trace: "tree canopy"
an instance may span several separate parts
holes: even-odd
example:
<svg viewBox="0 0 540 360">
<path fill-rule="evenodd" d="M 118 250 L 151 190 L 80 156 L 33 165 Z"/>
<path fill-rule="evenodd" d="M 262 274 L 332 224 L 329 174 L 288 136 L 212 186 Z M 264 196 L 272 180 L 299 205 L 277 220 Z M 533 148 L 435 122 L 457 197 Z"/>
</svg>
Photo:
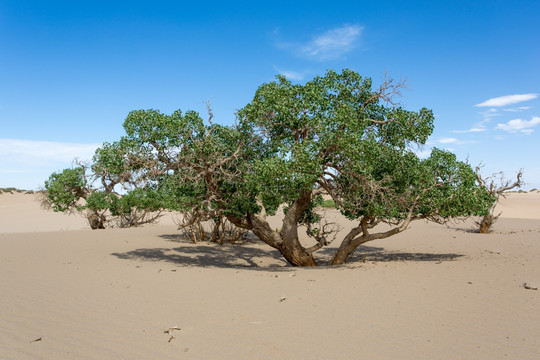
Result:
<svg viewBox="0 0 540 360">
<path fill-rule="evenodd" d="M 394 235 L 405 230 L 413 220 L 422 219 L 443 222 L 451 218 L 486 214 L 494 200 L 484 187 L 478 185 L 476 175 L 472 168 L 447 151 L 435 149 L 427 159 L 420 159 L 411 149 L 424 143 L 433 131 L 433 113 L 425 108 L 415 111 L 406 110 L 394 101 L 405 84 L 386 80 L 375 90 L 371 81 L 348 69 L 339 73 L 331 71 L 304 84 L 293 84 L 281 75 L 275 81 L 261 85 L 250 103 L 238 111 L 235 126 L 215 125 L 211 111 L 206 122 L 198 113 L 176 111 L 169 116 L 156 110 L 138 110 L 130 113 L 123 124 L 127 134 L 114 145 L 123 149 L 109 155 L 106 146 L 96 153 L 96 159 L 107 166 L 104 172 L 99 166 L 93 166 L 94 174 L 106 174 L 103 189 L 115 182 L 126 181 L 125 173 L 158 194 L 163 208 L 191 213 L 194 219 L 223 218 L 240 228 L 252 231 L 260 240 L 280 251 L 290 264 L 300 266 L 317 266 L 313 253 L 328 244 L 333 229 L 318 212 L 323 196 L 332 198 L 342 215 L 358 224 L 347 231 L 331 263 L 342 264 L 361 243 Z M 284 206 L 282 225 L 277 231 L 268 224 L 265 214 L 274 214 L 280 206 Z M 299 239 L 299 227 L 303 227 L 314 242 L 309 246 L 303 246 Z M 383 223 L 390 225 L 377 233 L 377 226 Z"/>
<path fill-rule="evenodd" d="M 51 174 L 44 187 L 46 192 L 42 199 L 42 203 L 46 208 L 50 208 L 54 211 L 73 213 L 77 212 L 82 213 L 86 216 L 92 229 L 103 229 L 111 222 L 120 227 L 130 227 L 156 221 L 164 208 L 163 197 L 150 184 L 146 183 L 138 171 L 140 170 L 135 161 L 128 160 L 134 153 L 134 149 L 122 140 L 111 144 L 106 142 L 96 150 L 91 166 L 76 161 L 74 167 Z"/>
</svg>

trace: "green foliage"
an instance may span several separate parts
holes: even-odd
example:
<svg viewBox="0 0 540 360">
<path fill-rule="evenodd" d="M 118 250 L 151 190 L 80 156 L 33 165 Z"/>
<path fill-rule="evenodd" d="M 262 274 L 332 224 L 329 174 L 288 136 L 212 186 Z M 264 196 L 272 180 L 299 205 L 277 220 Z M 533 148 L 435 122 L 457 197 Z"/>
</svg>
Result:
<svg viewBox="0 0 540 360">
<path fill-rule="evenodd" d="M 111 203 L 108 208 L 110 209 L 112 214 L 116 216 L 121 215 L 130 214 L 137 210 L 146 210 L 152 212 L 158 211 L 164 207 L 163 198 L 160 193 L 152 189 L 145 189 L 139 188 L 128 192 L 126 195 L 120 197 L 115 195 L 112 196 Z"/>
<path fill-rule="evenodd" d="M 326 199 L 328 200 L 324 200 L 321 205 L 324 208 L 336 208 L 337 206 L 334 200 L 330 199 Z"/>
<path fill-rule="evenodd" d="M 73 211 L 77 208 L 79 200 L 84 197 L 87 192 L 87 183 L 85 175 L 85 169 L 80 166 L 74 167 L 76 168 L 65 169 L 61 172 L 56 172 L 50 175 L 49 179 L 45 183 L 45 189 L 47 193 L 47 197 L 50 203 L 51 208 L 56 212 L 66 212 Z"/>
<path fill-rule="evenodd" d="M 87 208 L 96 211 L 104 211 L 110 208 L 113 201 L 116 197 L 114 194 L 109 194 L 103 191 L 94 191 L 86 200 L 86 204 L 78 208 L 83 209 Z"/>
<path fill-rule="evenodd" d="M 92 178 L 100 185 L 93 189 L 85 182 L 84 169 L 63 175 L 53 174 L 47 185 L 63 206 L 60 211 L 86 193 L 86 208 L 96 211 L 109 211 L 113 216 L 130 217 L 130 223 L 137 223 L 132 215 L 141 210 L 156 211 L 164 208 L 189 213 L 202 219 L 220 219 L 224 217 L 247 229 L 255 229 L 254 216 L 263 210 L 272 216 L 282 204 L 286 204 L 292 220 L 278 236 L 295 233 L 294 226 L 305 225 L 311 235 L 321 244 L 325 243 L 329 227 L 311 228 L 311 224 L 321 222 L 320 207 L 336 207 L 349 219 L 372 224 L 383 222 L 397 224 L 416 219 L 426 219 L 441 222 L 450 218 L 484 214 L 495 199 L 477 185 L 474 171 L 449 152 L 434 149 L 430 157 L 422 160 L 410 150 L 412 146 L 424 144 L 433 131 L 434 118 L 431 110 L 424 108 L 417 111 L 407 111 L 393 102 L 393 95 L 398 94 L 402 84 L 386 81 L 375 90 L 371 81 L 350 70 L 331 71 L 304 84 L 293 84 L 282 76 L 258 88 L 252 101 L 237 112 L 237 126 L 223 126 L 212 123 L 212 113 L 206 122 L 195 112 L 178 110 L 169 115 L 153 110 L 130 111 L 124 123 L 126 135 L 116 142 L 106 143 L 96 151 L 91 168 Z M 265 241 L 277 248 L 283 248 L 272 234 Z M 292 234 L 289 239 L 280 239 L 283 243 L 298 241 Z M 324 191 L 334 199 L 325 201 L 321 195 Z M 303 255 L 308 263 L 313 263 L 310 253 Z M 263 227 L 256 232 L 262 236 L 269 227 Z M 124 189 L 124 195 L 119 197 L 116 187 Z M 295 251 L 301 246 L 295 243 L 288 250 Z"/>
<path fill-rule="evenodd" d="M 85 212 L 90 222 L 97 217 L 102 223 L 119 222 L 124 226 L 126 217 L 135 219 L 133 223 L 138 224 L 153 220 L 155 216 L 148 215 L 149 212 L 158 212 L 163 209 L 164 203 L 162 197 L 151 185 L 140 187 L 148 182 L 147 178 L 141 175 L 142 163 L 141 152 L 134 142 L 122 137 L 120 141 L 112 143 L 104 143 L 102 147 L 97 149 L 90 167 L 80 165 L 71 169 L 66 169 L 59 173 L 53 173 L 45 183 L 46 198 L 43 204 L 55 211 L 68 212 Z M 126 195 L 120 196 L 118 191 L 124 192 Z"/>
<path fill-rule="evenodd" d="M 451 153 L 437 149 L 434 149 L 430 157 L 421 164 L 426 167 L 423 175 L 428 173 L 431 178 L 423 181 L 430 180 L 428 190 L 423 194 L 419 200 L 419 206 L 417 212 L 423 214 L 432 214 L 444 218 L 464 216 L 482 216 L 488 214 L 490 205 L 496 200 L 494 196 L 490 195 L 488 190 L 484 187 L 478 185 L 476 179 L 476 174 L 472 168 L 467 164 L 456 160 L 456 156 Z"/>
<path fill-rule="evenodd" d="M 382 106 L 378 91 L 371 90 L 372 80 L 345 69 L 341 74 L 329 70 L 325 77 L 317 77 L 304 85 L 293 84 L 282 77 L 278 77 L 277 81 L 260 86 L 252 102 L 239 111 L 240 128 L 258 134 L 266 149 L 254 163 L 254 169 L 248 180 L 255 184 L 264 206 L 272 211 L 280 204 L 294 201 L 299 192 L 310 189 L 324 176 L 325 170 L 335 173 L 346 164 L 354 166 L 358 173 L 369 173 L 377 177 L 372 171 L 378 171 L 382 153 L 389 150 L 404 149 L 410 143 L 424 143 L 433 130 L 433 116 L 430 110 L 422 109 L 418 112 L 407 111 L 401 108 Z"/>
<path fill-rule="evenodd" d="M 299 223 L 302 224 L 313 224 L 319 222 L 321 219 L 321 215 L 320 215 L 316 212 L 316 208 L 321 206 L 323 203 L 323 196 L 319 195 L 313 198 L 309 205 L 303 212 L 301 217 L 300 218 Z"/>
<path fill-rule="evenodd" d="M 109 144 L 96 154 L 95 161 L 104 164 L 109 173 L 120 174 L 127 169 L 138 169 L 141 177 L 154 184 L 163 195 L 162 204 L 172 210 L 218 213 L 244 218 L 247 214 L 260 212 L 263 206 L 268 214 L 273 215 L 280 205 L 294 203 L 302 192 L 323 188 L 341 200 L 336 206 L 350 219 L 369 217 L 392 221 L 405 219 L 411 211 L 416 216 L 440 221 L 446 218 L 482 213 L 491 198 L 476 186 L 470 166 L 456 160 L 452 154 L 436 149 L 430 158 L 421 161 L 409 148 L 411 144 L 423 144 L 433 131 L 433 113 L 429 110 L 410 111 L 393 104 L 391 94 L 399 92 L 400 85 L 387 81 L 378 89 L 373 89 L 371 80 L 349 70 L 340 72 L 330 71 L 302 85 L 293 84 L 280 75 L 275 81 L 260 86 L 251 102 L 238 112 L 238 126 L 226 127 L 204 122 L 197 112 L 188 111 L 184 114 L 179 110 L 170 115 L 154 110 L 131 111 L 123 125 L 127 134 L 119 143 Z M 300 223 L 318 221 L 315 211 L 316 205 L 324 204 L 317 196 L 304 211 Z"/>
</svg>

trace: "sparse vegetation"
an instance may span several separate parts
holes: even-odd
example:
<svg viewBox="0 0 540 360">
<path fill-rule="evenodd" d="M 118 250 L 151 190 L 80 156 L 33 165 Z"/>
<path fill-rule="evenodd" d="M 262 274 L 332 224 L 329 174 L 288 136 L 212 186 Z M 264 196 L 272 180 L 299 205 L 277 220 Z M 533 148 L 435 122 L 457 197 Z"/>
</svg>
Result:
<svg viewBox="0 0 540 360">
<path fill-rule="evenodd" d="M 0 188 L 0 194 L 3 193 L 11 193 L 9 194 L 18 193 L 23 193 L 27 191 L 23 190 L 13 187 L 8 187 L 6 188 Z"/>
<path fill-rule="evenodd" d="M 477 180 L 480 185 L 488 191 L 488 192 L 494 199 L 488 213 L 483 216 L 481 220 L 477 221 L 476 224 L 479 228 L 479 233 L 488 234 L 492 226 L 502 213 L 495 215 L 495 209 L 501 197 L 505 197 L 504 193 L 516 188 L 522 187 L 523 183 L 522 179 L 523 171 L 519 170 L 516 176 L 516 181 L 512 183 L 512 181 L 505 178 L 503 172 L 496 173 L 489 177 L 483 178 L 480 173 L 481 166 L 477 166 L 475 170 L 477 176 Z M 525 191 L 520 190 L 519 193 L 523 193 Z"/>
</svg>

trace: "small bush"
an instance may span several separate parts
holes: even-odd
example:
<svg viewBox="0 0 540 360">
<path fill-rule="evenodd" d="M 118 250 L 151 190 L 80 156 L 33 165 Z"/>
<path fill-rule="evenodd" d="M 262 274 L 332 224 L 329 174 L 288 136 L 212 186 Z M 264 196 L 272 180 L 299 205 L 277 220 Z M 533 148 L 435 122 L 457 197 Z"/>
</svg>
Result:
<svg viewBox="0 0 540 360">
<path fill-rule="evenodd" d="M 6 188 L 0 188 L 0 193 L 2 193 L 3 192 L 12 194 L 16 192 L 21 193 L 25 190 L 21 190 L 14 187 L 8 187 Z"/>
</svg>

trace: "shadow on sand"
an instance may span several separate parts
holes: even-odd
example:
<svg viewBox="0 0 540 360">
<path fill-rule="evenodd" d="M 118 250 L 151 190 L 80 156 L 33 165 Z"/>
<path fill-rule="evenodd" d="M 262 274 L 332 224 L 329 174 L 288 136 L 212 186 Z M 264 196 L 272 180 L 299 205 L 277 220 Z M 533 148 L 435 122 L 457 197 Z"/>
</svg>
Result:
<svg viewBox="0 0 540 360">
<path fill-rule="evenodd" d="M 166 262 L 181 266 L 215 267 L 222 268 L 246 268 L 266 270 L 270 269 L 277 270 L 290 267 L 280 253 L 276 250 L 266 246 L 261 249 L 259 240 L 253 236 L 249 236 L 244 240 L 235 244 L 227 244 L 221 245 L 203 242 L 195 244 L 178 234 L 163 234 L 161 238 L 180 245 L 172 248 L 144 248 L 122 253 L 113 253 L 112 255 L 122 259 Z M 464 255 L 453 253 L 441 254 L 431 253 L 389 252 L 381 247 L 359 246 L 355 252 L 348 258 L 347 265 L 364 262 L 416 261 L 436 262 L 451 261 Z M 317 260 L 320 265 L 325 265 L 329 263 L 336 250 L 335 248 L 323 248 L 315 254 Z"/>
<path fill-rule="evenodd" d="M 450 261 L 463 256 L 462 254 L 450 253 L 430 253 L 396 252 L 391 252 L 381 247 L 363 246 L 359 246 L 354 253 L 349 256 L 347 260 L 347 264 L 352 264 L 362 262 L 382 262 L 405 261 L 412 261 L 435 262 Z M 335 253 L 335 249 L 330 249 L 326 248 L 320 251 L 322 257 L 327 258 L 328 263 Z"/>
</svg>

